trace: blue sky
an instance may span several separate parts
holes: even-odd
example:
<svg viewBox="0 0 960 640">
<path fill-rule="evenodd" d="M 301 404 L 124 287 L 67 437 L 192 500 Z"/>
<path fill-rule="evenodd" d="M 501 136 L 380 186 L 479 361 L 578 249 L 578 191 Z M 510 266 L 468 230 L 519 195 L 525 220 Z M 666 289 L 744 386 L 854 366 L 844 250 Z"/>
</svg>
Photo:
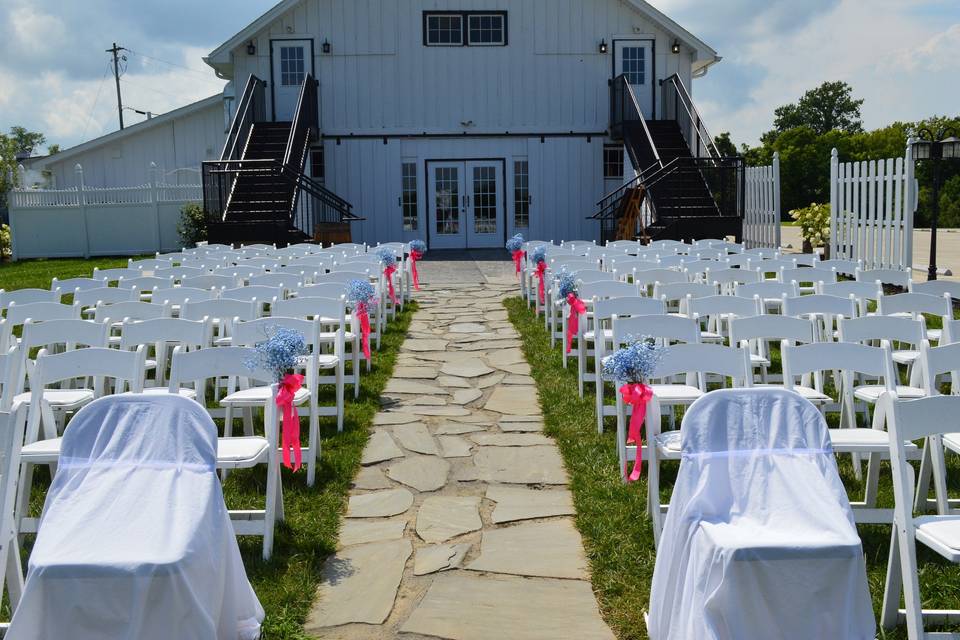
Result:
<svg viewBox="0 0 960 640">
<path fill-rule="evenodd" d="M 731 131 L 735 141 L 754 143 L 772 124 L 773 110 L 826 80 L 847 80 L 865 103 L 862 114 L 869 129 L 897 120 L 912 120 L 933 114 L 960 115 L 960 0 L 654 0 L 656 6 L 714 47 L 725 59 L 694 85 L 694 97 L 713 133 Z M 66 147 L 117 129 L 115 92 L 105 50 L 114 40 L 129 49 L 122 84 L 125 105 L 158 114 L 218 92 L 222 84 L 200 58 L 273 5 L 264 0 L 136 0 L 0 0 L 0 130 L 16 124 L 44 132 L 50 141 Z M 144 117 L 127 111 L 126 122 L 137 122 Z"/>
</svg>

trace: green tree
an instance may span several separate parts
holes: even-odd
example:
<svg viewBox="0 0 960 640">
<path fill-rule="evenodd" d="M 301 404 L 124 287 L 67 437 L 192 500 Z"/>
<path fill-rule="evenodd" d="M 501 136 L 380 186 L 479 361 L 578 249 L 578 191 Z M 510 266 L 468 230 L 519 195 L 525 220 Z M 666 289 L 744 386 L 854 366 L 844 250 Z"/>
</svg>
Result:
<svg viewBox="0 0 960 640">
<path fill-rule="evenodd" d="M 830 131 L 837 130 L 849 133 L 858 133 L 862 131 L 861 108 L 864 101 L 853 97 L 853 88 L 844 81 L 825 82 L 818 87 L 807 91 L 796 103 L 780 106 L 775 111 L 774 129 L 761 137 L 764 142 L 771 142 L 786 131 L 800 127 L 808 127 L 818 134 L 824 134 Z"/>
<path fill-rule="evenodd" d="M 733 142 L 729 132 L 724 132 L 714 137 L 714 142 L 717 149 L 722 157 L 732 157 L 740 155 L 735 144 Z"/>
<path fill-rule="evenodd" d="M 42 133 L 32 132 L 21 126 L 12 126 L 8 134 L 0 133 L 0 208 L 6 208 L 7 194 L 13 186 L 10 179 L 11 174 L 15 175 L 17 166 L 17 155 L 23 153 L 29 154 L 45 142 L 45 137 Z"/>
</svg>

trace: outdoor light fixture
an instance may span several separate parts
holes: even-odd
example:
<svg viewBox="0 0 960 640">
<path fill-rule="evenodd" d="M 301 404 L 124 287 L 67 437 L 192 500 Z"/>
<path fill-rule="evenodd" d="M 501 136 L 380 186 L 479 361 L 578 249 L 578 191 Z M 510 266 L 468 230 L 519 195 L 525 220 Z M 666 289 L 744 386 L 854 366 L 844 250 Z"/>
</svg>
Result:
<svg viewBox="0 0 960 640">
<path fill-rule="evenodd" d="M 246 49 L 247 53 L 252 56 L 256 54 L 256 47 L 253 41 L 252 40 L 247 43 Z"/>
<path fill-rule="evenodd" d="M 675 54 L 679 54 L 680 52 L 680 45 L 679 40 L 675 39 L 672 45 L 672 53 Z"/>
<path fill-rule="evenodd" d="M 602 54 L 606 54 L 608 51 L 608 46 L 605 40 L 606 39 L 602 39 L 600 44 L 599 45 L 599 52 Z"/>
<path fill-rule="evenodd" d="M 913 155 L 916 160 L 931 161 L 933 177 L 931 210 L 931 232 L 930 259 L 928 267 L 928 281 L 937 280 L 936 255 L 940 192 L 942 178 L 941 161 L 946 160 L 955 160 L 960 159 L 960 140 L 951 129 L 941 129 L 935 134 L 927 128 L 921 128 L 917 133 L 917 138 L 911 141 Z"/>
<path fill-rule="evenodd" d="M 330 54 L 332 50 L 332 46 L 329 42 L 329 41 L 325 39 L 322 45 L 322 52 L 325 54 Z"/>
</svg>

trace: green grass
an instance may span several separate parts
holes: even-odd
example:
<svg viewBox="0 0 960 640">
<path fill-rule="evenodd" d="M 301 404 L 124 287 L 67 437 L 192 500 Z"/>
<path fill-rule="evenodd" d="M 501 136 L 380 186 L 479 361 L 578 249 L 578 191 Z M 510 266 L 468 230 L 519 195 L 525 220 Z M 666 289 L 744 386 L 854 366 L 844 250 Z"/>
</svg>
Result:
<svg viewBox="0 0 960 640">
<path fill-rule="evenodd" d="M 263 638 L 291 640 L 307 638 L 303 626 L 320 581 L 323 562 L 335 549 L 340 518 L 351 482 L 358 468 L 373 418 L 379 409 L 381 393 L 392 373 L 398 352 L 416 307 L 409 303 L 383 335 L 380 351 L 374 353 L 372 372 L 362 371 L 360 398 L 354 400 L 352 384 L 347 386 L 344 432 L 337 434 L 335 418 L 320 418 L 322 446 L 315 487 L 306 487 L 306 468 L 295 474 L 283 469 L 285 521 L 278 524 L 272 558 L 269 562 L 262 561 L 262 538 L 242 537 L 238 539 L 248 576 L 266 613 L 263 629 Z M 8 289 L 32 287 L 48 288 L 52 277 L 60 278 L 90 276 L 94 266 L 103 268 L 125 266 L 127 258 L 107 258 L 92 260 L 42 260 L 0 265 L 0 287 Z M 224 485 L 225 500 L 230 509 L 262 509 L 266 478 L 265 470 L 259 468 L 232 472 Z M 46 467 L 37 467 L 30 503 L 36 515 L 42 507 L 49 476 Z M 320 404 L 333 404 L 333 388 L 320 398 Z M 302 433 L 306 434 L 306 419 L 302 420 Z M 28 538 L 25 553 L 32 542 Z"/>
<path fill-rule="evenodd" d="M 655 551 L 650 522 L 645 512 L 646 474 L 636 484 L 626 485 L 621 482 L 616 453 L 615 423 L 609 418 L 604 434 L 596 434 L 592 383 L 587 386 L 585 399 L 578 398 L 576 365 L 563 369 L 560 348 L 552 349 L 542 321 L 517 298 L 505 300 L 509 316 L 521 336 L 527 361 L 534 364 L 532 374 L 537 384 L 545 420 L 545 432 L 557 441 L 570 475 L 578 528 L 583 536 L 592 571 L 592 581 L 604 618 L 620 640 L 639 640 L 648 638 L 642 612 L 649 606 L 649 590 L 655 562 Z M 920 546 L 918 555 L 921 591 L 926 608 L 956 608 L 960 595 L 960 569 Z M 867 563 L 869 586 L 878 620 L 883 592 L 890 538 L 890 526 L 860 525 L 858 529 L 862 540 Z M 840 474 L 852 500 L 862 500 L 863 485 L 855 479 L 849 456 L 839 458 Z M 884 462 L 880 474 L 879 507 L 893 507 L 892 484 L 889 466 Z M 662 468 L 662 502 L 668 503 L 678 463 L 665 463 Z M 948 474 L 953 495 L 960 491 L 960 458 L 948 456 Z M 889 633 L 879 632 L 882 639 L 906 639 L 904 626 Z M 829 415 L 828 420 L 835 423 L 836 415 Z"/>
</svg>

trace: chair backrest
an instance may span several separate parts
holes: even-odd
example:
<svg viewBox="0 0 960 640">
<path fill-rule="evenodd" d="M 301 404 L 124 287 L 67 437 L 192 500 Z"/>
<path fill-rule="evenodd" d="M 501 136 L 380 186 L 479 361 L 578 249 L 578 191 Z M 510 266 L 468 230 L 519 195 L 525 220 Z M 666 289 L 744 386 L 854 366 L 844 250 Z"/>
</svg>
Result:
<svg viewBox="0 0 960 640">
<path fill-rule="evenodd" d="M 111 304 L 127 301 L 133 301 L 137 299 L 138 293 L 135 289 L 124 287 L 102 287 L 98 288 L 78 291 L 74 294 L 74 303 L 84 307 L 89 307 L 94 306 L 98 303 Z"/>
<path fill-rule="evenodd" d="M 338 298 L 345 294 L 345 284 L 337 282 L 329 282 L 321 284 L 305 285 L 301 286 L 296 289 L 296 296 L 302 298 L 318 297 L 329 298 Z"/>
<path fill-rule="evenodd" d="M 259 317 L 259 305 L 253 300 L 248 301 L 222 298 L 195 302 L 191 301 L 184 304 L 180 312 L 180 317 L 189 320 L 201 320 L 206 317 L 213 319 L 229 319 L 238 318 L 242 321 L 250 321 Z"/>
<path fill-rule="evenodd" d="M 612 281 L 615 279 L 615 275 L 611 272 L 594 269 L 585 269 L 574 272 L 576 279 L 581 283 L 587 283 L 608 281 Z"/>
<path fill-rule="evenodd" d="M 762 299 L 766 300 L 771 299 L 780 299 L 784 297 L 794 297 L 798 296 L 798 288 L 795 283 L 788 283 L 773 281 L 764 281 L 762 282 L 738 284 L 735 286 L 734 295 L 741 297 L 753 298 L 754 296 L 758 296 Z"/>
<path fill-rule="evenodd" d="M 183 286 L 185 287 L 175 287 L 160 289 L 155 289 L 152 294 L 151 299 L 154 303 L 160 303 L 174 305 L 182 305 L 188 301 L 197 301 L 210 300 L 218 297 L 219 291 L 212 289 L 205 289 Z"/>
<path fill-rule="evenodd" d="M 726 256 L 726 251 L 722 249 L 706 248 L 692 248 L 690 251 L 690 255 L 700 260 L 720 260 Z"/>
<path fill-rule="evenodd" d="M 751 387 L 752 379 L 748 350 L 737 347 L 731 347 L 713 344 L 678 344 L 667 347 L 652 377 L 659 379 L 686 373 L 698 373 L 700 390 L 706 390 L 704 374 L 714 374 L 732 378 L 735 386 Z"/>
<path fill-rule="evenodd" d="M 862 270 L 857 269 L 855 275 L 857 281 L 862 282 L 878 282 L 902 287 L 906 289 L 910 289 L 912 280 L 911 272 L 907 270 L 885 269 Z"/>
<path fill-rule="evenodd" d="M 253 277 L 267 273 L 264 269 L 245 267 L 239 267 L 232 265 L 228 266 L 215 268 L 212 272 L 215 275 L 225 275 L 237 279 L 239 285 L 239 281 L 247 280 Z"/>
<path fill-rule="evenodd" d="M 914 292 L 883 296 L 879 299 L 877 312 L 882 315 L 908 313 L 916 317 L 919 314 L 929 314 L 937 316 L 950 316 L 952 312 L 952 302 L 948 293 L 941 296 Z"/>
<path fill-rule="evenodd" d="M 127 268 L 118 268 L 104 269 L 94 268 L 92 277 L 95 279 L 105 279 L 109 282 L 117 281 L 122 278 L 128 279 L 138 277 L 145 275 L 146 265 L 142 266 L 138 265 Z M 152 273 L 153 268 L 164 268 L 151 266 L 148 270 Z M 169 263 L 164 263 L 164 267 L 169 266 Z M 146 262 L 156 262 L 151 260 Z"/>
<path fill-rule="evenodd" d="M 195 383 L 198 401 L 204 404 L 206 386 L 203 382 L 210 379 L 232 376 L 250 379 L 265 383 L 276 382 L 274 373 L 266 370 L 259 365 L 258 355 L 255 349 L 248 347 L 221 347 L 188 351 L 179 346 L 174 349 L 168 383 L 168 391 L 175 393 L 186 384 Z"/>
<path fill-rule="evenodd" d="M 35 322 L 63 319 L 80 319 L 81 306 L 77 304 L 68 305 L 57 302 L 37 302 L 28 304 L 13 304 L 7 309 L 6 326 L 11 327 L 22 324 L 29 319 Z"/>
<path fill-rule="evenodd" d="M 637 249 L 642 246 L 638 241 L 632 240 L 620 240 L 616 241 L 607 241 L 605 246 L 610 249 Z"/>
<path fill-rule="evenodd" d="M 791 269 L 796 267 L 796 263 L 794 259 L 787 257 L 767 259 L 760 259 L 749 261 L 749 268 L 757 270 L 764 274 L 771 273 L 778 274 L 783 268 Z"/>
<path fill-rule="evenodd" d="M 796 296 L 783 298 L 783 314 L 787 316 L 804 317 L 816 314 L 820 315 L 839 316 L 850 318 L 857 316 L 857 305 L 855 299 L 851 296 L 845 297 L 822 294 L 816 294 L 807 296 Z"/>
<path fill-rule="evenodd" d="M 759 248 L 747 249 L 742 252 L 744 255 L 748 255 L 758 259 L 777 259 L 780 255 L 780 251 L 776 249 L 757 247 Z"/>
<path fill-rule="evenodd" d="M 109 319 L 114 322 L 119 322 L 125 319 L 142 320 L 170 317 L 170 306 L 166 304 L 133 301 L 131 302 L 122 302 L 109 305 L 101 305 L 96 308 L 94 318 L 98 322 L 103 322 Z"/>
<path fill-rule="evenodd" d="M 615 315 L 621 318 L 637 315 L 658 315 L 667 313 L 665 304 L 661 299 L 637 296 L 619 297 L 595 300 L 593 311 L 595 320 L 608 320 Z"/>
<path fill-rule="evenodd" d="M 172 278 L 176 281 L 181 281 L 186 278 L 203 276 L 209 274 L 211 270 L 203 266 L 186 266 L 182 265 L 180 266 L 160 269 L 156 269 L 153 274 L 157 277 L 166 278 Z"/>
<path fill-rule="evenodd" d="M 805 374 L 830 370 L 840 370 L 851 373 L 858 373 L 881 378 L 884 384 L 891 388 L 896 379 L 889 344 L 884 341 L 880 347 L 874 347 L 852 342 L 820 342 L 808 344 L 792 345 L 785 339 L 781 344 L 784 384 L 789 388 L 793 388 L 797 377 Z"/>
<path fill-rule="evenodd" d="M 664 284 L 689 282 L 689 278 L 687 274 L 679 270 L 655 267 L 651 269 L 637 270 L 632 273 L 633 282 L 643 288 L 648 288 L 658 283 Z"/>
<path fill-rule="evenodd" d="M 266 257 L 262 258 L 248 258 L 237 262 L 237 267 L 250 268 L 257 268 L 267 270 L 272 270 L 272 269 L 280 266 L 278 259 L 271 257 Z"/>
<path fill-rule="evenodd" d="M 173 287 L 174 281 L 172 277 L 142 276 L 133 278 L 121 278 L 118 283 L 118 287 L 135 289 L 139 292 L 151 292 L 155 289 L 163 289 Z"/>
<path fill-rule="evenodd" d="M 705 273 L 705 281 L 722 285 L 729 284 L 741 284 L 755 282 L 760 282 L 762 278 L 759 271 L 743 268 L 725 268 L 722 263 L 717 263 L 716 268 L 708 269 Z"/>
<path fill-rule="evenodd" d="M 273 272 L 255 276 L 249 278 L 247 283 L 251 286 L 263 286 L 276 287 L 289 290 L 301 284 L 303 279 L 302 275 L 296 275 L 287 271 L 293 267 L 280 267 L 284 272 Z"/>
<path fill-rule="evenodd" d="M 687 260 L 682 263 L 681 267 L 688 275 L 692 279 L 695 277 L 702 276 L 708 271 L 712 269 L 714 270 L 725 264 L 712 259 L 694 259 Z"/>
<path fill-rule="evenodd" d="M 700 342 L 700 331 L 699 324 L 692 318 L 663 314 L 664 315 L 636 315 L 625 318 L 614 316 L 612 320 L 614 340 L 614 346 L 624 345 L 629 337 L 647 336 L 654 339 L 658 342 L 666 344 L 677 342 L 696 343 Z"/>
<path fill-rule="evenodd" d="M 839 274 L 855 277 L 857 269 L 862 268 L 862 263 L 859 261 L 840 259 L 819 260 L 817 267 L 825 269 L 832 269 Z"/>
<path fill-rule="evenodd" d="M 107 277 L 95 278 L 87 278 L 81 277 L 73 278 L 69 278 L 61 280 L 56 277 L 52 278 L 50 289 L 59 292 L 61 296 L 75 293 L 78 290 L 84 290 L 100 288 L 107 286 L 108 282 Z"/>
<path fill-rule="evenodd" d="M 960 343 L 941 344 L 932 348 L 927 340 L 923 340 L 921 344 L 921 364 L 926 395 L 935 395 L 939 393 L 936 384 L 937 375 L 950 374 L 950 395 L 960 395 Z"/>
<path fill-rule="evenodd" d="M 883 296 L 882 287 L 875 282 L 865 282 L 844 281 L 833 283 L 826 283 L 818 286 L 819 293 L 829 295 L 847 298 L 852 295 L 857 302 L 859 315 L 866 315 L 869 301 L 877 301 Z"/>
<path fill-rule="evenodd" d="M 343 284 L 347 284 L 354 280 L 360 280 L 369 281 L 370 277 L 373 272 L 370 270 L 359 271 L 341 270 L 319 275 L 314 280 L 314 284 L 319 284 L 333 282 Z"/>
<path fill-rule="evenodd" d="M 222 290 L 220 293 L 220 298 L 225 299 L 247 301 L 256 301 L 258 305 L 273 304 L 274 299 L 282 299 L 284 296 L 284 289 L 277 287 L 270 287 L 262 285 L 251 286 L 246 286 Z"/>
<path fill-rule="evenodd" d="M 173 260 L 169 258 L 159 258 L 138 260 L 128 259 L 128 271 L 130 271 L 129 277 L 136 277 L 135 272 L 140 272 L 140 275 L 148 275 L 144 272 L 152 273 L 156 269 L 172 267 Z M 107 273 L 108 278 L 115 272 L 123 271 L 120 269 L 112 269 L 100 270 L 96 268 L 94 270 L 95 278 L 98 273 Z M 118 273 L 118 278 L 126 275 Z"/>
<path fill-rule="evenodd" d="M 655 249 L 664 251 L 670 253 L 686 252 L 691 246 L 682 242 L 673 240 L 657 240 L 649 243 L 648 247 L 651 249 Z"/>
<path fill-rule="evenodd" d="M 230 275 L 211 274 L 181 278 L 181 284 L 183 288 L 216 289 L 223 289 L 236 287 L 239 283 L 237 277 Z"/>
<path fill-rule="evenodd" d="M 50 347 L 56 345 L 67 345 L 74 349 L 77 345 L 84 345 L 90 347 L 108 347 L 109 326 L 103 323 L 94 322 L 76 319 L 54 320 L 37 323 L 31 322 L 24 325 L 21 346 L 26 356 L 29 350 L 38 347 Z"/>
<path fill-rule="evenodd" d="M 807 283 L 830 282 L 836 282 L 837 276 L 836 271 L 814 267 L 797 267 L 795 268 L 785 268 L 780 271 L 779 278 L 781 282 L 795 282 L 799 284 Z"/>
<path fill-rule="evenodd" d="M 669 301 L 681 300 L 718 295 L 719 293 L 719 285 L 713 283 L 691 282 L 681 282 L 677 283 L 659 283 L 655 287 L 653 296 Z"/>
<path fill-rule="evenodd" d="M 143 345 L 163 343 L 181 345 L 190 350 L 207 347 L 210 343 L 212 338 L 212 323 L 208 320 L 190 320 L 182 318 L 162 318 L 140 321 L 127 321 L 122 325 L 120 347 L 127 350 Z"/>
<path fill-rule="evenodd" d="M 637 285 L 629 283 L 617 281 L 599 281 L 581 284 L 579 288 L 579 295 L 582 300 L 594 300 L 607 298 L 628 297 L 635 297 L 639 295 L 639 289 Z"/>
<path fill-rule="evenodd" d="M 702 317 L 723 315 L 724 316 L 743 317 L 755 316 L 763 312 L 759 299 L 719 295 L 713 295 L 699 298 L 691 298 L 687 304 L 687 313 Z"/>
<path fill-rule="evenodd" d="M 0 310 L 6 309 L 12 304 L 28 304 L 40 302 L 59 302 L 60 295 L 55 291 L 42 289 L 28 288 L 9 291 L 0 289 Z"/>
<path fill-rule="evenodd" d="M 143 388 L 144 370 L 146 349 L 142 346 L 133 351 L 126 351 L 102 347 L 93 347 L 53 354 L 44 349 L 39 352 L 30 379 L 34 398 L 47 385 L 81 377 L 92 377 L 96 379 L 110 378 L 116 381 L 119 391 L 121 381 L 128 383 L 130 392 L 139 393 Z M 99 389 L 97 395 L 102 395 Z"/>
<path fill-rule="evenodd" d="M 911 291 L 917 293 L 921 293 L 939 296 L 948 295 L 952 298 L 956 299 L 960 299 L 960 282 L 944 280 L 934 280 L 936 281 L 914 282 Z"/>
<path fill-rule="evenodd" d="M 756 257 L 749 254 L 738 254 L 736 255 L 730 255 L 725 257 L 721 262 L 725 264 L 728 268 L 739 267 L 741 268 L 748 267 L 751 261 L 756 261 Z"/>
<path fill-rule="evenodd" d="M 346 310 L 345 297 L 341 291 L 338 297 L 307 297 L 284 300 L 278 300 L 271 310 L 273 316 L 296 318 L 312 318 L 319 319 L 322 324 L 334 324 L 340 326 L 345 324 Z"/>
<path fill-rule="evenodd" d="M 678 268 L 682 266 L 685 262 L 689 261 L 688 257 L 684 254 L 670 254 L 666 255 L 661 255 L 658 261 L 659 265 L 664 268 L 676 267 Z"/>
<path fill-rule="evenodd" d="M 838 323 L 840 340 L 844 342 L 859 342 L 881 340 L 904 342 L 919 347 L 926 334 L 923 319 L 914 319 L 909 317 L 873 315 L 847 319 L 840 319 Z"/>
<path fill-rule="evenodd" d="M 0 353 L 0 412 L 10 412 L 13 404 L 13 399 L 19 389 L 19 384 L 22 374 L 23 358 L 20 353 L 20 347 L 13 346 Z M 2 475 L 0 475 L 0 481 L 2 481 Z"/>
<path fill-rule="evenodd" d="M 304 338 L 306 346 L 312 349 L 319 343 L 319 320 L 281 316 L 272 316 L 268 318 L 263 318 L 239 324 L 235 329 L 233 339 L 236 346 L 254 347 L 270 338 L 271 332 L 278 328 L 284 328 L 299 332 Z"/>
<path fill-rule="evenodd" d="M 548 259 L 548 267 L 551 271 L 556 272 L 563 268 L 570 272 L 574 273 L 583 270 L 597 270 L 601 267 L 599 259 L 595 260 L 586 260 L 579 256 L 574 257 L 560 257 Z"/>
<path fill-rule="evenodd" d="M 739 344 L 743 341 L 762 340 L 777 340 L 778 344 L 785 340 L 795 343 L 812 343 L 814 339 L 814 326 L 811 320 L 792 317 L 785 315 L 766 314 L 732 319 L 730 325 L 730 341 L 732 345 Z"/>
</svg>

